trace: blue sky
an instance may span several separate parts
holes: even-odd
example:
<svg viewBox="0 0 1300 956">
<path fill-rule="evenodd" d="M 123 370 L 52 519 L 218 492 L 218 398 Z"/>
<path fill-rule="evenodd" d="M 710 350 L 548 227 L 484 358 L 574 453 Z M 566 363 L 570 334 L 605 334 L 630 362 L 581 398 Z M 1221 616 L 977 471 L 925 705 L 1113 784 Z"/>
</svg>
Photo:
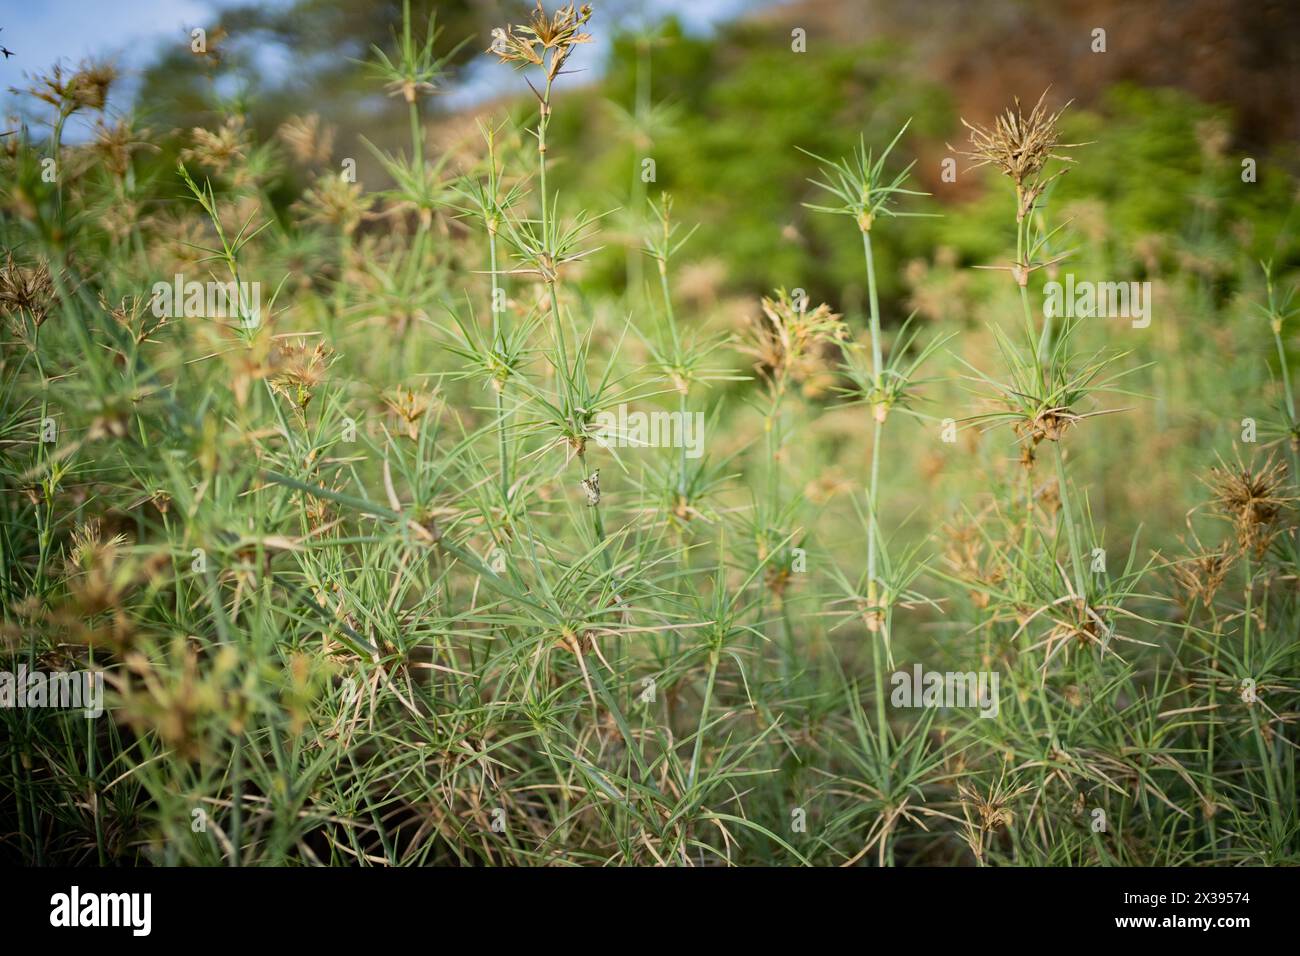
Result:
<svg viewBox="0 0 1300 956">
<path fill-rule="evenodd" d="M 86 56 L 111 57 L 125 75 L 113 104 L 120 108 L 129 103 L 134 87 L 131 76 L 150 61 L 162 43 L 188 44 L 190 28 L 214 23 L 221 8 L 232 5 L 228 0 L 0 0 L 0 43 L 14 51 L 16 56 L 0 62 L 0 109 L 12 106 L 8 87 L 24 85 L 22 74 L 45 70 L 58 60 L 74 63 Z M 646 12 L 653 14 L 676 13 L 688 29 L 706 32 L 712 24 L 768 4 L 767 0 L 642 0 Z M 469 88 L 458 98 L 462 100 L 487 96 L 512 85 L 509 67 L 479 66 L 468 78 Z M 574 68 L 591 69 L 599 62 L 600 49 L 589 47 L 571 61 Z M 626 0 L 618 6 L 635 9 L 638 0 Z M 597 0 L 595 5 L 598 19 L 603 5 Z M 270 3 L 284 3 L 288 0 L 261 0 Z"/>
</svg>

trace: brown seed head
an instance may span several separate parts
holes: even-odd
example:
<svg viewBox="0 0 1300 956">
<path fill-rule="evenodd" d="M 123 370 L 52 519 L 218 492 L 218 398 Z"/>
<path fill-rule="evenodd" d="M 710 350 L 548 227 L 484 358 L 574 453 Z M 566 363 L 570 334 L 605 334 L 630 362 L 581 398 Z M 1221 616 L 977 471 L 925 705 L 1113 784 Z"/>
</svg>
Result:
<svg viewBox="0 0 1300 956">
<path fill-rule="evenodd" d="M 1212 469 L 1208 484 L 1215 497 L 1214 506 L 1219 513 L 1232 521 L 1239 549 L 1251 552 L 1257 559 L 1262 558 L 1279 530 L 1278 522 L 1294 498 L 1285 494 L 1285 465 L 1271 457 L 1258 467 L 1244 465 L 1239 460 L 1234 468 L 1222 463 Z"/>
</svg>

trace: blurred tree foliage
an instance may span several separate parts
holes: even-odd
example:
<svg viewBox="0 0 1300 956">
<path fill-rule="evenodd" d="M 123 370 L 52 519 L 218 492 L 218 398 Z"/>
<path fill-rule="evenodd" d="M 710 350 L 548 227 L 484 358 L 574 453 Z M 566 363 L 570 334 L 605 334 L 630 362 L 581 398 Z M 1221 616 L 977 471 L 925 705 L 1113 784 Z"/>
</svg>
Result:
<svg viewBox="0 0 1300 956">
<path fill-rule="evenodd" d="M 779 286 L 798 287 L 852 315 L 863 309 L 859 245 L 837 218 L 813 214 L 800 203 L 822 201 L 809 179 L 818 176 L 818 163 L 799 149 L 831 158 L 847 155 L 863 135 L 869 147 L 881 148 L 910 117 L 911 125 L 895 155 L 917 159 L 916 178 L 934 197 L 907 202 L 910 211 L 935 215 L 874 233 L 883 296 L 893 317 L 906 307 L 905 265 L 915 259 L 932 259 L 941 245 L 955 265 L 996 264 L 1013 239 L 1004 191 L 984 188 L 996 172 L 971 169 L 959 154 L 957 183 L 943 182 L 939 165 L 966 144 L 953 91 L 921 75 L 906 46 L 886 39 L 795 54 L 782 24 L 746 20 L 726 25 L 710 38 L 688 34 L 671 18 L 643 32 L 610 32 L 610 22 L 630 22 L 605 4 L 591 27 L 609 53 L 603 77 L 578 74 L 561 83 L 552 125 L 554 187 L 571 213 L 580 195 L 591 212 L 615 212 L 605 221 L 604 248 L 590 263 L 592 287 L 623 292 L 647 225 L 646 199 L 672 193 L 677 218 L 700 227 L 684 251 L 684 261 L 713 261 L 720 293 L 752 296 Z M 1072 108 L 1065 125 L 1079 162 L 1053 191 L 1047 215 L 1065 219 L 1086 199 L 1086 219 L 1070 226 L 1127 238 L 1111 250 L 1108 266 L 1136 277 L 1157 258 L 1196 258 L 1214 278 L 1216 258 L 1274 259 L 1283 270 L 1300 257 L 1293 231 L 1285 228 L 1294 201 L 1287 179 L 1259 155 L 1259 182 L 1242 183 L 1238 156 L 1232 155 L 1233 116 L 1174 91 L 1117 86 L 1091 111 Z M 385 147 L 403 148 L 406 118 L 357 61 L 371 59 L 371 44 L 391 50 L 402 1 L 300 0 L 282 9 L 246 4 L 224 12 L 216 45 L 221 62 L 199 60 L 182 41 L 146 72 L 139 100 L 146 123 L 167 128 L 215 125 L 217 104 L 234 99 L 264 141 L 288 115 L 314 112 L 340 129 L 340 144 L 362 134 Z M 467 40 L 452 60 L 463 71 L 486 48 L 491 28 L 520 19 L 528 4 L 411 0 L 418 24 L 436 9 L 441 53 Z M 1207 246 L 1214 216 L 1240 223 L 1240 249 Z M 510 86 L 520 94 L 505 107 L 522 127 L 535 122 L 535 104 L 521 78 Z M 654 182 L 641 183 L 644 160 L 654 159 Z M 296 187 L 289 183 L 272 198 L 290 202 Z M 269 58 L 282 54 L 292 66 L 267 69 Z M 367 189 L 383 184 L 366 170 Z M 1016 91 L 1031 102 L 1041 90 Z M 164 153 L 159 169 L 175 162 Z"/>
<path fill-rule="evenodd" d="M 182 128 L 211 122 L 215 100 L 241 100 L 256 127 L 270 133 L 290 114 L 312 111 L 344 129 L 373 127 L 383 96 L 356 61 L 372 59 L 372 45 L 391 51 L 402 14 L 402 0 L 298 0 L 283 7 L 252 2 L 226 8 L 217 22 L 192 24 L 206 29 L 212 58 L 199 58 L 191 51 L 189 35 L 182 37 L 145 71 L 139 98 L 151 122 Z M 499 4 L 459 0 L 410 0 L 415 23 L 423 24 L 434 14 L 440 33 L 434 52 L 445 55 L 467 38 L 485 37 L 500 15 Z M 482 51 L 474 41 L 461 46 L 452 61 L 463 64 Z"/>
<path fill-rule="evenodd" d="M 912 258 L 933 258 L 937 246 L 947 246 L 962 265 L 999 263 L 1013 237 L 1013 214 L 1001 189 L 987 189 L 996 172 L 974 169 L 961 153 L 967 140 L 950 92 L 907 69 L 908 50 L 884 41 L 795 55 L 778 27 L 734 23 L 709 40 L 685 35 L 670 21 L 651 37 L 624 35 L 614 40 L 607 76 L 599 88 L 578 92 L 554 114 L 561 190 L 605 195 L 608 209 L 634 202 L 643 158 L 654 158 L 656 180 L 645 189 L 652 198 L 669 191 L 680 219 L 701 224 L 684 257 L 722 259 L 727 291 L 751 295 L 779 286 L 799 287 L 848 311 L 860 310 L 860 247 L 837 218 L 815 215 L 800 204 L 824 200 L 807 180 L 818 175 L 818 164 L 799 148 L 830 158 L 849 154 L 862 134 L 869 147 L 882 148 L 909 117 L 912 123 L 897 153 L 901 163 L 917 158 L 916 177 L 934 196 L 904 205 L 935 215 L 873 230 L 885 298 L 904 294 L 903 265 Z M 1063 244 L 1083 229 L 1130 243 L 1111 249 L 1110 264 L 1119 274 L 1138 278 L 1154 256 L 1166 258 L 1195 256 L 1275 259 L 1282 268 L 1300 263 L 1295 231 L 1286 227 L 1294 202 L 1287 175 L 1260 155 L 1258 182 L 1242 182 L 1240 157 L 1232 153 L 1233 119 L 1223 108 L 1207 106 L 1178 91 L 1118 85 L 1091 111 L 1071 108 L 1064 127 L 1079 162 L 1054 190 L 1046 213 L 1056 221 L 1077 217 L 1063 233 Z M 1197 248 L 1214 217 L 1235 226 L 1242 244 L 1234 250 Z M 647 70 L 639 45 L 650 51 L 653 110 L 634 123 L 638 72 Z M 624 280 L 623 250 L 607 249 L 595 265 L 614 288 Z M 939 164 L 953 154 L 956 149 L 957 183 L 943 182 Z M 1020 90 L 1021 99 L 1036 99 L 1041 90 Z"/>
</svg>

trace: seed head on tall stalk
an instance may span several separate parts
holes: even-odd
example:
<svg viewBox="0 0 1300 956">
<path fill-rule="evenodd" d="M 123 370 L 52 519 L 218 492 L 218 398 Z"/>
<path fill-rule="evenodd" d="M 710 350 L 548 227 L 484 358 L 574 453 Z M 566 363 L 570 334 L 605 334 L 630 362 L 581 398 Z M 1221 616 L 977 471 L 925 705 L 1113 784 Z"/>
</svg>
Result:
<svg viewBox="0 0 1300 956">
<path fill-rule="evenodd" d="M 63 133 L 68 120 L 74 113 L 86 109 L 104 113 L 109 91 L 118 76 L 116 68 L 109 63 L 84 61 L 76 70 L 67 75 L 59 64 L 55 64 L 48 73 L 35 75 L 32 86 L 25 90 L 14 89 L 10 92 L 27 94 L 54 107 L 57 113 L 51 128 L 50 150 L 56 169 L 61 171 L 62 157 L 61 153 Z M 63 176 L 56 177 L 56 193 L 60 215 L 63 208 Z"/>
<path fill-rule="evenodd" d="M 887 612 L 878 572 L 880 540 L 878 517 L 879 509 L 879 461 L 883 427 L 891 408 L 898 402 L 906 388 L 906 378 L 893 359 L 887 368 L 884 360 L 878 291 L 871 237 L 873 227 L 878 219 L 885 218 L 926 216 L 930 214 L 898 211 L 893 205 L 900 196 L 924 196 L 929 194 L 905 187 L 915 160 L 893 176 L 886 174 L 886 161 L 910 124 L 909 119 L 879 155 L 866 147 L 864 138 L 851 157 L 834 162 L 805 151 L 823 164 L 824 180 L 810 180 L 839 202 L 834 205 L 806 204 L 810 209 L 852 217 L 861 235 L 868 286 L 871 360 L 870 371 L 862 377 L 864 396 L 871 407 L 873 426 L 871 473 L 867 494 L 868 537 L 867 626 L 872 633 L 882 632 Z"/>
<path fill-rule="evenodd" d="M 764 581 L 780 613 L 783 642 L 783 675 L 792 674 L 796 653 L 794 634 L 785 593 L 789 562 L 775 560 L 799 534 L 789 528 L 796 514 L 795 503 L 781 493 L 780 471 L 785 452 L 784 402 L 793 388 L 827 367 L 826 354 L 834 355 L 836 344 L 848 336 L 840 316 L 824 303 L 811 309 L 803 296 L 792 298 L 781 288 L 774 297 L 761 299 L 761 315 L 755 318 L 738 350 L 755 358 L 754 369 L 766 392 L 763 427 L 765 445 L 767 486 L 764 494 L 756 494 L 752 530 L 759 561 L 769 565 Z"/>
<path fill-rule="evenodd" d="M 850 587 L 847 577 L 842 580 L 852 602 L 862 607 L 867 630 L 871 635 L 876 707 L 877 745 L 882 755 L 891 752 L 891 736 L 885 715 L 884 658 L 892 663 L 890 640 L 891 605 L 904 595 L 916 573 L 911 554 L 897 568 L 889 561 L 879 523 L 879 468 L 883 428 L 892 407 L 898 405 L 907 391 L 909 377 L 915 366 L 905 372 L 901 357 L 903 349 L 896 349 L 887 366 L 884 358 L 878 290 L 871 238 L 872 229 L 880 218 L 917 217 L 929 214 L 899 211 L 893 207 L 900 197 L 928 195 L 906 187 L 914 161 L 892 176 L 885 171 L 888 157 L 910 124 L 909 119 L 879 155 L 866 147 L 864 137 L 852 156 L 836 162 L 808 153 L 823 164 L 823 180 L 810 180 L 837 201 L 832 205 L 807 204 L 810 209 L 851 217 L 861 234 L 868 289 L 871 369 L 860 376 L 859 384 L 873 418 L 871 465 L 865 512 L 867 559 L 865 589 Z M 888 569 L 888 582 L 884 580 L 883 569 Z"/>
<path fill-rule="evenodd" d="M 562 378 L 568 375 L 568 358 L 556 291 L 557 269 L 563 257 L 556 243 L 562 233 L 551 225 L 555 212 L 547 187 L 547 134 L 552 110 L 551 101 L 553 85 L 576 45 L 591 42 L 592 36 L 581 29 L 591 17 L 592 9 L 588 3 L 577 9 L 572 2 L 558 9 L 550 18 L 538 0 L 528 23 L 493 29 L 489 51 L 519 70 L 537 66 L 543 70 L 544 84 L 540 91 L 526 78 L 539 104 L 538 124 L 534 132 L 538 145 L 538 169 L 540 212 L 540 232 L 535 236 L 540 242 L 537 251 L 540 272 L 548 288 L 555 334 L 560 355 Z"/>
<path fill-rule="evenodd" d="M 991 164 L 1014 182 L 1016 197 L 1016 259 L 1007 269 L 1019 287 L 1027 333 L 1032 347 L 1034 328 L 1027 292 L 1028 278 L 1035 270 L 1052 265 L 1066 258 L 1067 253 L 1041 258 L 1059 227 L 1048 233 L 1031 236 L 1035 206 L 1049 186 L 1068 170 L 1064 167 L 1048 174 L 1047 167 L 1050 160 L 1074 164 L 1073 158 L 1056 151 L 1089 144 L 1059 142 L 1058 122 L 1069 104 L 1054 112 L 1049 112 L 1045 105 L 1046 89 L 1028 115 L 1024 114 L 1019 99 L 987 128 L 961 121 L 970 132 L 970 150 L 963 154 L 973 161 L 972 170 Z M 1052 336 L 1051 317 L 1045 318 L 1037 349 L 1040 366 L 1047 361 Z"/>
<path fill-rule="evenodd" d="M 409 0 L 403 0 L 403 24 L 401 37 L 396 39 L 397 46 L 396 57 L 391 57 L 376 45 L 372 47 L 376 60 L 368 66 L 384 83 L 389 96 L 401 96 L 407 106 L 412 144 L 412 170 L 417 181 L 423 178 L 424 154 L 419 105 L 421 100 L 437 92 L 446 75 L 446 65 L 466 41 L 462 41 L 446 54 L 439 56 L 433 50 L 442 31 L 436 26 L 436 16 L 429 16 L 424 41 L 418 44 L 413 37 Z"/>
<path fill-rule="evenodd" d="M 1085 144 L 1060 143 L 1059 119 L 1069 104 L 1054 112 L 1046 109 L 1046 89 L 1026 116 L 1018 99 L 987 128 L 961 120 L 970 133 L 970 149 L 963 154 L 973 161 L 973 169 L 991 164 L 1014 183 L 1016 199 L 1016 255 L 1010 266 L 993 267 L 1009 271 L 1019 290 L 1028 362 L 1022 362 L 1005 336 L 999 341 L 1018 381 L 1028 387 L 1027 396 L 1039 396 L 1034 416 L 1026 415 L 1019 436 L 1033 435 L 1035 446 L 1043 436 L 1053 439 L 1061 512 L 1070 547 L 1076 590 L 1084 592 L 1084 575 L 1072 505 L 1065 482 L 1064 459 L 1058 437 L 1072 422 L 1071 402 L 1060 401 L 1061 387 L 1075 378 L 1067 371 L 1069 328 L 1062 328 L 1054 341 L 1051 318 L 1045 316 L 1041 332 L 1036 329 L 1029 298 L 1028 281 L 1033 272 L 1064 260 L 1070 253 L 1051 255 L 1046 251 L 1064 224 L 1049 232 L 1032 232 L 1039 218 L 1032 214 L 1048 187 L 1067 171 L 1063 168 L 1048 173 L 1049 160 L 1073 164 L 1073 158 L 1057 151 Z M 1027 445 L 1022 461 L 1025 467 L 1026 494 L 1022 570 L 1031 559 L 1034 506 L 1032 445 Z M 1075 399 L 1086 393 L 1093 377 L 1108 363 L 1103 362 L 1088 371 Z M 1011 403 L 1023 402 L 1024 395 Z"/>
<path fill-rule="evenodd" d="M 1260 263 L 1265 283 L 1266 302 L 1255 304 L 1255 310 L 1268 321 L 1277 356 L 1283 394 L 1280 410 L 1281 416 L 1278 443 L 1284 445 L 1291 465 L 1293 483 L 1300 483 L 1300 421 L 1283 334 L 1286 323 L 1300 313 L 1300 306 L 1294 306 L 1297 288 L 1293 286 L 1285 290 L 1278 289 L 1275 281 L 1273 262 Z"/>
<path fill-rule="evenodd" d="M 592 518 L 592 529 L 599 545 L 606 539 L 601 513 L 598 472 L 589 471 L 586 456 L 586 428 L 597 407 L 588 397 L 591 390 L 585 380 L 585 364 L 589 343 L 580 343 L 574 362 L 570 362 L 558 292 L 562 268 L 596 250 L 584 247 L 598 218 L 581 211 L 570 224 L 562 223 L 557 215 L 558 197 L 549 196 L 547 182 L 547 134 L 551 116 L 553 86 L 576 46 L 593 41 L 583 28 L 593 14 L 590 5 L 565 4 L 549 16 L 539 0 L 527 23 L 494 29 L 489 52 L 518 69 L 540 68 L 544 77 L 541 89 L 526 79 L 539 104 L 538 123 L 533 133 L 538 145 L 538 188 L 541 218 L 533 220 L 507 216 L 503 235 L 525 267 L 522 271 L 537 275 L 545 283 L 556 347 L 556 378 L 560 393 L 557 403 L 548 403 L 581 468 L 580 485 L 585 491 Z M 607 385 L 604 381 L 596 391 L 602 394 Z"/>
</svg>

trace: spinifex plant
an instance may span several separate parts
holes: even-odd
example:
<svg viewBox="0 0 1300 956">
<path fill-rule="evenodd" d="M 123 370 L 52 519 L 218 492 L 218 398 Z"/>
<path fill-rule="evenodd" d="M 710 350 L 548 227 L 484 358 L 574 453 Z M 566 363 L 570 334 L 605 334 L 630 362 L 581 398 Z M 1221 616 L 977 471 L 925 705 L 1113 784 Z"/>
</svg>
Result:
<svg viewBox="0 0 1300 956">
<path fill-rule="evenodd" d="M 871 230 L 879 220 L 930 215 L 895 208 L 900 197 L 929 195 L 905 187 L 915 160 L 898 172 L 888 172 L 886 166 L 890 154 L 908 128 L 908 121 L 879 155 L 866 147 L 864 138 L 851 158 L 833 162 L 808 153 L 824 164 L 824 180 L 812 182 L 839 201 L 836 205 L 806 204 L 814 210 L 850 217 L 857 226 L 862 241 L 869 302 L 870 365 L 866 370 L 859 364 L 851 365 L 861 400 L 868 406 L 872 418 L 871 471 L 866 493 L 867 540 L 866 593 L 863 611 L 868 631 L 879 635 L 888 659 L 892 664 L 888 624 L 893 604 L 898 595 L 879 575 L 879 555 L 885 544 L 879 527 L 880 500 L 879 491 L 882 430 L 891 410 L 905 407 L 909 391 L 917 384 L 914 376 L 922 361 L 938 346 L 933 343 L 913 359 L 906 354 L 912 342 L 905 327 L 886 364 Z M 877 680 L 882 676 L 877 657 Z"/>
<path fill-rule="evenodd" d="M 1049 113 L 1045 107 L 1046 90 L 1026 117 L 1018 101 L 988 129 L 968 124 L 974 168 L 991 164 L 1014 182 L 1016 200 L 1016 259 L 1007 267 L 1018 289 L 1024 320 L 1024 342 L 1021 348 L 1000 329 L 996 333 L 1003 357 L 1010 366 L 1012 382 L 994 386 L 1006 411 L 993 414 L 1010 419 L 1023 449 L 1021 458 L 1026 483 L 1022 569 L 1032 560 L 1035 496 L 1032 472 L 1036 447 L 1045 440 L 1052 443 L 1056 469 L 1056 490 L 1074 584 L 1072 600 L 1086 613 L 1089 592 L 1085 556 L 1092 544 L 1081 538 L 1076 510 L 1067 483 L 1063 445 L 1068 430 L 1094 413 L 1080 410 L 1086 400 L 1115 381 L 1101 376 L 1124 356 L 1098 356 L 1075 367 L 1070 345 L 1080 323 L 1067 321 L 1054 338 L 1050 317 L 1046 312 L 1041 331 L 1037 330 L 1030 302 L 1029 281 L 1034 272 L 1062 261 L 1068 252 L 1043 260 L 1038 257 L 1061 227 L 1045 233 L 1036 212 L 1049 186 L 1066 170 L 1048 171 L 1049 161 L 1074 162 L 1071 158 L 1055 151 L 1077 144 L 1060 144 L 1058 124 L 1062 111 Z"/>
<path fill-rule="evenodd" d="M 1055 151 L 1085 144 L 1059 143 L 1058 121 L 1069 104 L 1053 113 L 1046 110 L 1046 89 L 1029 114 L 1025 115 L 1018 100 L 987 129 L 962 121 L 969 131 L 971 148 L 966 155 L 974 161 L 972 170 L 991 164 L 1014 183 L 1016 198 L 1016 256 L 1008 269 L 1020 291 L 1026 326 L 1031 338 L 1034 326 L 1028 299 L 1028 282 L 1034 271 L 1054 265 L 1065 258 L 1065 254 L 1039 258 L 1057 232 L 1035 232 L 1035 213 L 1041 200 L 1055 181 L 1068 170 L 1064 167 L 1048 173 L 1049 160 L 1073 164 L 1073 158 Z M 1046 317 L 1038 341 L 1037 357 L 1044 363 L 1052 340 L 1051 318 Z"/>
<path fill-rule="evenodd" d="M 805 204 L 811 209 L 852 218 L 861 236 L 868 291 L 870 365 L 864 366 L 847 347 L 848 366 L 857 391 L 856 398 L 867 406 L 871 416 L 870 477 L 866 490 L 865 507 L 857 510 L 864 519 L 867 553 L 864 581 L 854 584 L 841 574 L 840 582 L 856 612 L 861 614 L 871 641 L 875 685 L 877 756 L 886 763 L 892 758 L 891 735 L 885 713 L 885 667 L 895 660 L 890 636 L 895 605 L 912 605 L 921 598 L 909 589 L 920 570 L 915 549 L 891 561 L 881 526 L 880 470 L 883 428 L 892 410 L 907 410 L 919 367 L 941 343 L 933 342 L 915 355 L 908 354 L 914 340 L 905 323 L 886 362 L 872 235 L 878 221 L 930 215 L 896 208 L 902 197 L 921 197 L 929 194 L 906 187 L 915 160 L 896 172 L 886 170 L 890 155 L 910 124 L 910 119 L 878 155 L 861 139 L 852 157 L 835 162 L 808 153 L 823 164 L 823 179 L 811 181 L 837 201 L 834 205 Z M 880 833 L 880 859 L 893 859 L 888 837 L 892 822 Z M 889 774 L 885 773 L 885 788 L 889 789 Z"/>
<path fill-rule="evenodd" d="M 592 36 L 582 30 L 592 15 L 590 4 L 577 8 L 571 3 L 548 16 L 539 0 L 527 24 L 495 29 L 489 51 L 518 69 L 539 68 L 543 74 L 542 90 L 527 81 L 538 102 L 538 123 L 532 132 L 537 142 L 537 192 L 540 216 L 535 219 L 504 215 L 505 236 L 526 274 L 536 275 L 546 286 L 550 323 L 556 346 L 555 379 L 559 394 L 556 400 L 548 403 L 550 421 L 559 428 L 560 436 L 581 466 L 580 482 L 592 517 L 592 527 L 598 545 L 606 536 L 600 508 L 599 471 L 589 472 L 586 458 L 588 427 L 598 412 L 605 384 L 592 393 L 586 382 L 586 346 L 580 346 L 572 364 L 567 345 L 566 324 L 558 291 L 564 269 L 596 251 L 589 243 L 595 220 L 583 210 L 567 225 L 559 214 L 559 198 L 547 192 L 547 132 L 551 121 L 553 86 L 576 46 L 590 42 Z"/>
<path fill-rule="evenodd" d="M 826 165 L 817 186 L 776 199 L 794 152 L 767 150 L 732 104 L 779 109 L 769 70 L 734 36 L 726 57 L 696 57 L 711 41 L 692 39 L 665 63 L 677 88 L 707 60 L 709 88 L 659 122 L 648 82 L 659 39 L 614 55 L 596 83 L 566 88 L 575 48 L 616 34 L 588 35 L 589 8 L 537 6 L 524 23 L 472 41 L 530 78 L 507 109 L 469 124 L 432 98 L 450 87 L 456 39 L 412 19 L 413 3 L 363 71 L 395 108 L 396 141 L 354 182 L 349 111 L 275 119 L 279 101 L 214 95 L 233 86 L 236 56 L 191 60 L 212 117 L 161 135 L 103 115 L 107 70 L 60 70 L 28 84 L 33 113 L 0 147 L 0 858 L 47 865 L 1077 865 L 1296 864 L 1297 634 L 1293 242 L 1280 214 L 1251 239 L 1241 220 L 1295 189 L 1281 169 L 1261 178 L 1261 206 L 1214 162 L 1199 171 L 1219 205 L 1139 238 L 1111 196 L 1134 196 L 1145 113 L 1095 128 L 1106 191 L 1061 175 L 1060 113 L 1015 108 L 970 145 L 1016 189 L 1015 278 L 957 270 L 1004 244 L 985 203 L 926 197 L 896 155 L 906 133 Z M 1180 320 L 1133 331 L 1116 350 L 1104 324 L 1036 318 L 1037 286 L 1070 246 L 1079 260 L 1138 269 Z M 105 671 L 103 716 L 3 705 L 18 671 Z M 955 702 L 889 707 L 900 661 L 958 678 L 1000 675 L 1002 694 L 986 715 Z M 268 281 L 261 311 L 154 313 L 148 293 L 180 273 L 189 281 Z M 778 241 L 808 271 L 771 275 L 736 249 L 768 250 L 772 222 L 720 226 L 717 211 L 750 188 L 792 214 Z M 707 417 L 703 444 L 603 439 L 641 413 Z M 813 57 L 793 57 L 781 85 L 812 110 L 841 106 Z M 637 177 L 618 250 L 601 250 L 605 217 L 579 211 L 625 189 Z M 988 403 L 932 428 L 927 406 L 963 377 Z M 847 275 L 799 201 L 853 222 Z M 888 112 L 908 97 L 907 79 L 892 74 L 864 90 Z M 1197 143 L 1161 99 L 1160 142 Z M 604 89 L 636 108 L 632 125 L 593 108 Z M 1174 148 L 1159 151 L 1167 193 L 1179 182 Z M 798 137 L 821 117 L 786 109 Z M 652 151 L 662 184 L 638 180 Z M 1188 554 L 1148 553 L 1183 537 Z M 889 280 L 879 267 L 919 256 Z M 1264 277 L 1240 264 L 1273 256 Z M 1247 340 L 1274 358 L 1252 362 Z"/>
</svg>

